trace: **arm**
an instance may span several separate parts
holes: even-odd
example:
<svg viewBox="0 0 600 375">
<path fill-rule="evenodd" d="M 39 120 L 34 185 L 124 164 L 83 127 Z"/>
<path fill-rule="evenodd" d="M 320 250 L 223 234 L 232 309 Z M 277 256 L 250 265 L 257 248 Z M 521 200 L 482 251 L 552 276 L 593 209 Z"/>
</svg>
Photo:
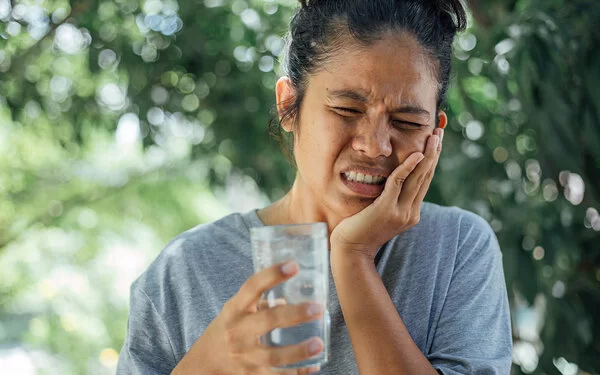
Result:
<svg viewBox="0 0 600 375">
<path fill-rule="evenodd" d="M 371 204 L 358 213 L 341 221 L 331 233 L 331 266 L 340 302 L 360 371 L 367 375 L 385 373 L 403 374 L 407 373 L 434 374 L 433 368 L 444 374 L 470 374 L 474 373 L 505 374 L 509 372 L 511 359 L 511 341 L 509 312 L 500 253 L 494 233 L 484 220 L 466 220 L 461 228 L 463 241 L 459 244 L 457 261 L 454 265 L 452 279 L 445 297 L 441 315 L 432 327 L 434 337 L 426 358 L 415 345 L 373 265 L 373 260 L 378 249 L 385 242 L 419 222 L 421 205 L 430 183 L 441 151 L 442 129 L 435 129 L 427 144 L 423 159 L 412 154 L 388 177 L 383 193 Z"/>
<path fill-rule="evenodd" d="M 461 223 L 462 240 L 458 248 L 451 281 L 445 297 L 441 314 L 432 327 L 434 337 L 431 346 L 424 355 L 412 340 L 385 288 L 371 259 L 348 252 L 344 254 L 332 251 L 332 270 L 342 309 L 361 374 L 377 374 L 381 373 L 400 374 L 434 374 L 433 367 L 440 373 L 448 375 L 483 373 L 492 375 L 509 374 L 511 365 L 512 349 L 509 307 L 502 265 L 501 253 L 493 231 L 482 219 L 468 215 Z"/>
<path fill-rule="evenodd" d="M 378 248 L 384 243 L 419 222 L 420 208 L 434 172 L 441 150 L 442 129 L 435 129 L 427 142 L 424 154 L 417 152 L 413 153 L 388 176 L 383 193 L 374 202 L 358 213 L 341 221 L 331 233 L 331 267 L 341 307 L 361 374 L 436 374 L 434 369 L 413 341 L 374 266 L 374 259 Z"/>
<path fill-rule="evenodd" d="M 348 329 L 360 374 L 436 374 L 435 370 L 416 345 L 412 339 L 396 309 L 371 259 L 361 256 L 348 256 L 344 255 L 332 260 L 332 271 L 341 307 Z"/>
</svg>

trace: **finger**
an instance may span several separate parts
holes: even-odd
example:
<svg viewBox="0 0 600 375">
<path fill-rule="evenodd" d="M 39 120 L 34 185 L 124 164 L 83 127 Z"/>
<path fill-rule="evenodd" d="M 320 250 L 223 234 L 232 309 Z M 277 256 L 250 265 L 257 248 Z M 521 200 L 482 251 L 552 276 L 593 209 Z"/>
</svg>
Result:
<svg viewBox="0 0 600 375">
<path fill-rule="evenodd" d="M 273 371 L 268 374 L 277 375 L 296 375 L 299 373 L 297 369 L 284 370 L 274 369 Z"/>
<path fill-rule="evenodd" d="M 295 326 L 299 324 L 320 318 L 324 312 L 324 308 L 322 304 L 316 303 L 304 303 L 292 305 L 283 305 L 259 311 L 254 314 L 249 314 L 242 318 L 236 331 L 238 337 L 243 338 L 248 338 L 245 343 L 246 347 L 254 346 L 256 342 L 253 338 L 257 336 L 263 335 L 277 328 L 285 328 Z"/>
<path fill-rule="evenodd" d="M 305 368 L 307 369 L 302 369 L 298 370 L 297 374 L 300 375 L 304 375 L 313 374 L 319 371 L 320 371 L 320 366 L 314 366 L 316 367 Z"/>
<path fill-rule="evenodd" d="M 275 367 L 292 364 L 305 360 L 317 355 L 323 350 L 324 346 L 323 342 L 319 337 L 315 337 L 301 343 L 293 345 L 278 347 L 260 347 L 248 353 L 250 359 L 258 362 L 257 364 L 265 366 Z"/>
<path fill-rule="evenodd" d="M 439 140 L 438 132 L 436 131 L 428 140 L 426 147 L 425 155 L 424 159 L 407 178 L 397 203 L 401 207 L 411 207 L 425 180 L 432 177 L 432 167 L 434 170 L 437 163 Z"/>
<path fill-rule="evenodd" d="M 277 298 L 272 300 L 260 299 L 258 305 L 258 310 L 262 310 L 282 305 L 286 305 L 287 303 L 286 299 L 282 298 Z"/>
<path fill-rule="evenodd" d="M 320 370 L 320 366 L 317 366 L 313 367 L 297 369 L 293 369 L 281 371 L 277 371 L 272 373 L 272 374 L 277 375 L 306 375 L 313 374 L 319 371 Z"/>
<path fill-rule="evenodd" d="M 440 139 L 439 144 L 437 150 L 437 154 L 435 158 L 435 162 L 430 169 L 430 172 L 421 186 L 418 193 L 415 198 L 412 205 L 413 212 L 419 211 L 422 203 L 428 191 L 434 175 L 435 174 L 435 170 L 439 161 L 440 154 L 442 149 L 443 135 L 444 132 L 443 129 L 440 129 Z"/>
<path fill-rule="evenodd" d="M 227 303 L 233 306 L 234 314 L 243 312 L 250 307 L 256 304 L 263 293 L 294 276 L 299 270 L 297 263 L 294 260 L 282 263 L 276 264 L 253 275 L 243 284 L 235 295 Z"/>
<path fill-rule="evenodd" d="M 386 181 L 383 191 L 378 200 L 385 205 L 392 204 L 396 205 L 400 192 L 403 188 L 404 183 L 410 174 L 424 158 L 423 154 L 419 152 L 416 152 L 412 154 L 389 175 Z"/>
</svg>

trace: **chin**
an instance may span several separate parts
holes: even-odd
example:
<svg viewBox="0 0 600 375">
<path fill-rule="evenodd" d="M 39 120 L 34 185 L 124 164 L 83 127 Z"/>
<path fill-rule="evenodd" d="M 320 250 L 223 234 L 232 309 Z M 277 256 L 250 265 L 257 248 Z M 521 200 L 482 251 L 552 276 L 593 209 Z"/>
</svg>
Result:
<svg viewBox="0 0 600 375">
<path fill-rule="evenodd" d="M 341 204 L 338 211 L 344 218 L 352 216 L 358 213 L 373 203 L 376 198 L 358 198 L 354 197 L 351 199 L 344 199 Z"/>
</svg>

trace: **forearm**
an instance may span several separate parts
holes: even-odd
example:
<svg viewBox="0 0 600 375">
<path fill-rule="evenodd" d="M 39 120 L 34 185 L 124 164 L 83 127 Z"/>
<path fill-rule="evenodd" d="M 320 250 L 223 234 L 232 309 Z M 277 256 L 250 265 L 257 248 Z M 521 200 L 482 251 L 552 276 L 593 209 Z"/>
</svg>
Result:
<svg viewBox="0 0 600 375">
<path fill-rule="evenodd" d="M 339 300 L 350 337 L 360 373 L 364 375 L 377 374 L 437 374 L 429 362 L 421 352 L 412 339 L 387 291 L 371 259 L 359 256 L 355 257 L 343 254 L 332 260 L 332 270 Z"/>
</svg>

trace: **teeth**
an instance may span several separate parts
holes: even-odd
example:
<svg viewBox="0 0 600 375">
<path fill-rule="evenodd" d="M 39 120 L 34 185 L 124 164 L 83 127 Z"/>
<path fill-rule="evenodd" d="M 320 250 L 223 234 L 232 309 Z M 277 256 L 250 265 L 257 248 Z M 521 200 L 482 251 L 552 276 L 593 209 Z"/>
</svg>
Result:
<svg viewBox="0 0 600 375">
<path fill-rule="evenodd" d="M 385 178 L 381 176 L 366 175 L 361 173 L 357 173 L 353 171 L 349 172 L 347 172 L 344 174 L 347 180 L 348 180 L 361 183 L 370 184 L 378 184 L 385 180 Z"/>
</svg>

